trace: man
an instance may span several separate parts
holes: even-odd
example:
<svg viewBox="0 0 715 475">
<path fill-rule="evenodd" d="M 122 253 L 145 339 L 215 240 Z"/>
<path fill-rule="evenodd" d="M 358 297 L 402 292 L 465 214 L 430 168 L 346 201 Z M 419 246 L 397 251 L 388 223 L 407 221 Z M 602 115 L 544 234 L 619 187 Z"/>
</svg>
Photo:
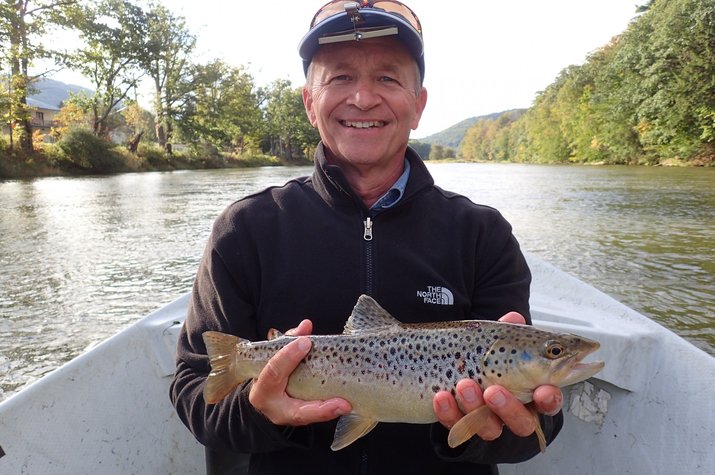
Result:
<svg viewBox="0 0 715 475">
<path fill-rule="evenodd" d="M 331 1 L 318 12 L 300 46 L 307 77 L 303 93 L 306 113 L 322 137 L 315 156 L 315 173 L 235 202 L 217 219 L 198 272 L 187 319 L 179 341 L 177 371 L 170 395 L 180 417 L 208 451 L 210 473 L 219 473 L 221 465 L 240 459 L 238 453 L 250 454 L 250 473 L 430 473 L 496 473 L 495 464 L 523 461 L 539 452 L 531 412 L 503 387 L 493 386 L 483 392 L 474 380 L 460 380 L 454 392 L 440 391 L 432 402 L 439 422 L 431 425 L 379 424 L 373 431 L 337 453 L 330 450 L 337 417 L 351 411 L 350 402 L 336 397 L 323 401 L 298 401 L 285 392 L 289 376 L 310 350 L 310 339 L 300 337 L 277 353 L 257 378 L 249 381 L 215 405 L 206 405 L 201 392 L 210 367 L 201 335 L 211 329 L 258 341 L 273 327 L 297 335 L 340 333 L 359 294 L 368 293 L 402 322 L 444 321 L 477 318 L 522 323 L 529 320 L 529 271 L 509 225 L 498 212 L 436 187 L 420 158 L 407 145 L 410 130 L 417 128 L 428 95 L 422 84 L 425 71 L 421 30 L 417 17 L 405 6 L 395 1 L 355 2 Z M 465 414 L 487 403 L 495 415 L 482 432 L 454 450 L 446 444 L 447 431 Z M 547 440 L 551 441 L 561 427 L 561 391 L 549 385 L 536 389 L 534 399 Z M 425 291 L 445 298 L 424 298 Z"/>
</svg>

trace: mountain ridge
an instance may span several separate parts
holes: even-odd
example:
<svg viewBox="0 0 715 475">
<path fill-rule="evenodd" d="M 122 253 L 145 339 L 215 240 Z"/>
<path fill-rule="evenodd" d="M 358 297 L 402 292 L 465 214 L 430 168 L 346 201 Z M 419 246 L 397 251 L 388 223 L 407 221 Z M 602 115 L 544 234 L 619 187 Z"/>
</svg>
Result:
<svg viewBox="0 0 715 475">
<path fill-rule="evenodd" d="M 517 111 L 525 111 L 526 109 L 518 109 L 511 109 L 479 116 L 470 117 L 455 124 L 440 132 L 421 138 L 414 139 L 415 142 L 426 143 L 433 145 L 439 145 L 457 150 L 468 129 L 477 122 L 481 120 L 493 120 L 505 113 Z"/>
</svg>

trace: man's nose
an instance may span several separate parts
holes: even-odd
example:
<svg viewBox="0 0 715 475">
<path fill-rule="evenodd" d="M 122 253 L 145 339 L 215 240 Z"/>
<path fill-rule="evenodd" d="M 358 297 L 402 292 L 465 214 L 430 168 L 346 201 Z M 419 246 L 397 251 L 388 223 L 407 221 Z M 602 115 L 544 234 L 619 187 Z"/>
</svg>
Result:
<svg viewBox="0 0 715 475">
<path fill-rule="evenodd" d="M 362 110 L 368 110 L 376 106 L 382 102 L 382 98 L 377 87 L 379 86 L 375 81 L 369 80 L 360 80 L 356 82 L 355 87 L 348 101 L 349 105 L 353 105 Z"/>
</svg>

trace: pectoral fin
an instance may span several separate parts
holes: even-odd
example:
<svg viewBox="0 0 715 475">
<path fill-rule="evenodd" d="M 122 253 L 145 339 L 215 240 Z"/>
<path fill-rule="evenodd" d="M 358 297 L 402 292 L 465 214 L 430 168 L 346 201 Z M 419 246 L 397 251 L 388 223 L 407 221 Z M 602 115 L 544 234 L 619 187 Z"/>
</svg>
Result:
<svg viewBox="0 0 715 475">
<path fill-rule="evenodd" d="M 377 425 L 377 421 L 363 417 L 354 413 L 352 413 L 341 417 L 338 421 L 331 449 L 336 451 L 346 447 L 372 430 Z"/>
<path fill-rule="evenodd" d="M 482 429 L 488 421 L 488 416 L 491 411 L 487 406 L 482 406 L 470 412 L 460 419 L 450 430 L 448 436 L 448 444 L 451 448 L 455 448 L 468 440 Z"/>
<path fill-rule="evenodd" d="M 482 406 L 477 409 L 467 414 L 463 417 L 453 426 L 448 435 L 448 444 L 451 448 L 455 448 L 468 440 L 480 431 L 488 421 L 488 416 L 491 411 L 487 406 Z M 545 452 L 546 446 L 546 438 L 540 423 L 538 412 L 530 406 L 531 411 L 536 423 L 536 428 L 535 430 L 541 452 Z"/>
<path fill-rule="evenodd" d="M 546 447 L 546 439 L 540 421 L 538 412 L 530 405 L 529 408 L 535 420 L 535 425 L 536 429 L 535 430 L 539 444 L 540 450 L 544 454 Z"/>
</svg>

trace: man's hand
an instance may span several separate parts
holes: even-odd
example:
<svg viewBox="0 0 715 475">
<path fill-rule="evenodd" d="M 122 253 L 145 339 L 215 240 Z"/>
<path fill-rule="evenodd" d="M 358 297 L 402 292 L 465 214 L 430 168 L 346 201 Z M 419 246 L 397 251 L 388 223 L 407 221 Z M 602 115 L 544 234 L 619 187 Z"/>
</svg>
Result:
<svg viewBox="0 0 715 475">
<path fill-rule="evenodd" d="M 459 381 L 456 387 L 456 399 L 448 391 L 440 391 L 433 397 L 433 408 L 440 422 L 449 429 L 466 414 L 486 404 L 490 409 L 489 419 L 477 435 L 482 439 L 489 441 L 500 437 L 504 424 L 515 434 L 523 437 L 531 435 L 536 430 L 536 422 L 530 410 L 505 388 L 497 385 L 490 386 L 482 392 L 481 387 L 474 380 L 464 379 Z M 549 385 L 544 385 L 536 388 L 533 394 L 534 406 L 538 412 L 554 416 L 562 408 L 563 396 L 559 388 Z M 524 324 L 525 320 L 522 315 L 515 312 L 510 312 L 499 319 L 500 322 Z"/>
<path fill-rule="evenodd" d="M 311 340 L 304 336 L 312 334 L 312 322 L 304 319 L 297 328 L 287 331 L 286 335 L 303 336 L 293 341 L 280 350 L 271 358 L 258 376 L 253 382 L 249 394 L 249 402 L 260 412 L 273 423 L 278 425 L 299 426 L 319 422 L 327 421 L 350 412 L 352 408 L 349 402 L 341 398 L 334 398 L 326 400 L 306 401 L 290 397 L 286 391 L 289 378 L 293 372 L 309 352 L 312 346 Z"/>
</svg>

